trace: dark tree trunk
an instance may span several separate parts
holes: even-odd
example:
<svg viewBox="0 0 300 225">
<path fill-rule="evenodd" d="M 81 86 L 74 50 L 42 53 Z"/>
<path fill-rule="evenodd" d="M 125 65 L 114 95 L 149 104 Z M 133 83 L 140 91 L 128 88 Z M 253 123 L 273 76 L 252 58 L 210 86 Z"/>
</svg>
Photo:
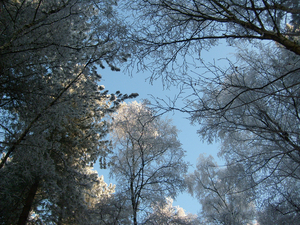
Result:
<svg viewBox="0 0 300 225">
<path fill-rule="evenodd" d="M 137 225 L 137 209 L 134 209 L 133 214 L 133 219 L 134 225 Z"/>
<path fill-rule="evenodd" d="M 32 184 L 28 193 L 27 197 L 25 201 L 25 204 L 22 210 L 22 212 L 19 218 L 17 225 L 25 225 L 27 221 L 30 211 L 32 207 L 33 201 L 36 194 L 38 188 L 39 182 L 40 181 L 36 180 L 35 183 Z"/>
</svg>

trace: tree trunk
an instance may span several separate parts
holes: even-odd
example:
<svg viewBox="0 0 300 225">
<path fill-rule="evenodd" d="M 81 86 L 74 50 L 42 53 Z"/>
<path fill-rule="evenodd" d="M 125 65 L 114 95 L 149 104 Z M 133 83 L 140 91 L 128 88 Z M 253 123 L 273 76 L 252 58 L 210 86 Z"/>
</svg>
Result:
<svg viewBox="0 0 300 225">
<path fill-rule="evenodd" d="M 131 197 L 132 205 L 133 215 L 133 219 L 134 225 L 137 225 L 137 205 L 136 201 L 134 197 Z"/>
<path fill-rule="evenodd" d="M 137 209 L 134 209 L 133 212 L 133 219 L 134 225 L 137 225 Z"/>
<path fill-rule="evenodd" d="M 32 207 L 33 201 L 36 194 L 38 188 L 39 182 L 37 179 L 31 186 L 27 197 L 25 203 L 24 208 L 23 206 L 22 212 L 19 218 L 17 225 L 25 225 L 27 221 L 30 211 Z"/>
</svg>

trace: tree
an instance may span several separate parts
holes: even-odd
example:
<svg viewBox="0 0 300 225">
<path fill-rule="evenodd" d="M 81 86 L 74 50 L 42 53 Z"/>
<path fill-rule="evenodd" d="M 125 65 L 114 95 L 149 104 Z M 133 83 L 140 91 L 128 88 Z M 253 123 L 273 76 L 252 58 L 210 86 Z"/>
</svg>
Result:
<svg viewBox="0 0 300 225">
<path fill-rule="evenodd" d="M 121 62 L 127 57 L 124 53 L 116 43 L 117 39 L 125 32 L 121 32 L 122 26 L 113 18 L 113 12 L 107 15 L 113 5 L 108 1 L 95 1 L 83 3 L 75 0 L 63 1 L 24 1 L 3 1 L 1 13 L 1 40 L 0 44 L 1 66 L 1 106 L 2 114 L 8 116 L 3 118 L 1 126 L 5 135 L 18 136 L 11 147 L 5 150 L 6 154 L 1 163 L 1 167 L 20 142 L 29 132 L 32 126 L 48 109 L 52 107 L 67 90 L 75 85 L 81 79 L 89 74 L 90 78 L 85 78 L 93 82 L 98 81 L 100 77 L 93 66 L 95 62 L 103 68 L 103 61 L 107 61 L 112 69 L 117 70 L 113 63 Z M 18 134 L 14 134 L 14 130 L 9 126 L 16 127 L 14 121 L 21 116 L 14 112 L 24 112 L 24 117 L 29 121 L 24 128 L 17 127 Z M 39 110 L 36 110 L 35 103 L 39 100 Z M 25 113 L 31 112 L 30 116 Z M 114 34 L 119 32 L 120 36 Z"/>
<path fill-rule="evenodd" d="M 263 206 L 270 204 L 284 215 L 288 216 L 299 213 L 299 201 L 297 189 L 291 188 L 299 186 L 299 118 L 298 114 L 299 108 L 299 83 L 297 78 L 299 74 L 299 56 L 292 54 L 284 49 L 270 46 L 274 49 L 261 48 L 259 52 L 243 52 L 241 56 L 245 63 L 237 68 L 233 67 L 225 72 L 219 71 L 222 75 L 212 79 L 212 83 L 203 92 L 203 96 L 193 102 L 194 111 L 191 113 L 193 122 L 198 123 L 202 125 L 198 132 L 205 139 L 209 141 L 220 140 L 222 145 L 220 155 L 224 157 L 229 164 L 242 164 L 247 176 L 254 180 L 253 186 L 259 194 L 257 200 Z"/>
<path fill-rule="evenodd" d="M 245 182 L 243 167 L 240 165 L 231 166 L 226 168 L 219 168 L 213 160 L 212 155 L 206 158 L 201 154 L 198 159 L 197 169 L 186 177 L 189 192 L 196 197 L 202 206 L 201 214 L 198 216 L 204 224 L 223 224 L 225 225 L 252 224 L 255 218 L 255 196 L 251 188 L 249 190 L 249 185 L 252 181 Z"/>
<path fill-rule="evenodd" d="M 184 209 L 178 206 L 173 206 L 173 199 L 169 198 L 167 198 L 165 203 L 157 203 L 152 205 L 152 209 L 153 211 L 146 219 L 145 225 L 146 224 L 150 224 L 171 225 L 194 225 L 199 224 L 199 222 L 197 216 L 192 214 L 185 214 Z"/>
<path fill-rule="evenodd" d="M 156 113 L 144 103 L 133 102 L 129 104 L 123 104 L 113 118 L 112 133 L 111 133 L 115 147 L 115 152 L 111 159 L 112 163 L 111 168 L 111 175 L 116 178 L 118 187 L 122 192 L 126 193 L 127 199 L 131 203 L 133 224 L 137 224 L 140 217 L 137 212 L 144 211 L 150 207 L 152 203 L 164 201 L 165 196 L 175 197 L 178 192 L 184 190 L 184 181 L 183 176 L 187 170 L 187 163 L 183 162 L 184 152 L 177 138 L 177 129 L 170 124 L 170 120 L 166 119 L 163 120 L 153 114 Z"/>
<path fill-rule="evenodd" d="M 274 41 L 294 53 L 300 55 L 300 46 L 297 37 L 299 34 L 299 18 L 300 8 L 299 1 L 291 0 L 278 1 L 264 0 L 255 1 L 251 0 L 192 0 L 184 1 L 162 0 L 137 0 L 128 2 L 127 7 L 133 9 L 136 16 L 135 23 L 135 28 L 132 32 L 132 39 L 137 46 L 137 61 L 141 64 L 141 68 L 153 69 L 152 79 L 156 79 L 163 75 L 163 81 L 177 83 L 178 74 L 185 74 L 193 62 L 191 58 L 196 59 L 201 58 L 200 52 L 204 49 L 208 49 L 217 44 L 218 40 L 226 40 L 230 46 L 241 41 L 248 40 L 252 43 L 256 40 L 268 40 Z"/>
<path fill-rule="evenodd" d="M 1 1 L 0 20 L 0 74 L 1 146 L 2 159 L 0 165 L 0 218 L 1 224 L 25 224 L 29 217 L 36 212 L 43 223 L 71 224 L 78 223 L 88 217 L 86 213 L 88 208 L 86 197 L 87 189 L 92 188 L 99 179 L 87 169 L 101 156 L 105 157 L 109 151 L 108 142 L 103 139 L 108 132 L 107 122 L 103 119 L 118 107 L 118 103 L 127 98 L 132 97 L 118 93 L 114 98 L 98 84 L 102 76 L 98 75 L 96 65 L 103 67 L 105 61 L 112 70 L 118 70 L 115 65 L 124 61 L 129 56 L 126 52 L 125 45 L 121 44 L 122 35 L 126 33 L 125 28 L 115 17 L 112 1 L 80 1 L 76 0 L 60 1 L 13 1 Z"/>
<path fill-rule="evenodd" d="M 137 52 L 139 63 L 154 66 L 152 80 L 162 76 L 163 81 L 174 83 L 181 86 L 185 93 L 189 93 L 185 98 L 185 106 L 180 108 L 173 102 L 158 106 L 166 110 L 178 110 L 188 113 L 192 122 L 199 125 L 199 135 L 208 142 L 221 141 L 221 147 L 220 156 L 224 157 L 229 165 L 242 165 L 245 176 L 245 183 L 247 179 L 253 180 L 252 187 L 257 193 L 257 206 L 261 212 L 267 211 L 271 208 L 280 214 L 280 218 L 296 218 L 299 213 L 299 201 L 297 188 L 290 188 L 299 186 L 299 73 L 299 1 L 243 1 L 217 1 L 211 0 L 205 1 L 163 1 L 147 0 L 137 2 L 132 7 L 139 12 L 138 16 L 149 19 L 149 24 L 143 20 L 136 20 L 139 25 L 132 38 L 140 47 Z M 201 64 L 204 60 L 199 54 L 202 49 L 208 49 L 222 39 L 226 40 L 228 44 L 237 47 L 238 53 L 237 62 L 227 61 L 229 65 L 224 68 L 214 64 Z M 188 70 L 193 66 L 194 61 L 195 71 L 194 75 L 188 74 Z M 196 69 L 204 65 L 206 70 L 203 74 Z M 147 63 L 152 59 L 152 64 Z M 245 45 L 251 43 L 250 47 Z"/>
<path fill-rule="evenodd" d="M 90 164 L 95 162 L 99 156 L 105 157 L 108 152 L 107 148 L 108 142 L 102 139 L 107 132 L 107 123 L 102 119 L 109 111 L 114 109 L 109 106 L 108 97 L 104 94 L 95 92 L 91 92 L 84 94 L 84 89 L 79 86 L 76 89 L 70 88 L 69 92 L 54 106 L 44 115 L 39 120 L 35 125 L 31 127 L 31 131 L 15 150 L 11 159 L 1 170 L 1 210 L 6 217 L 19 218 L 15 215 L 19 213 L 27 206 L 27 215 L 32 210 L 42 207 L 43 210 L 44 222 L 51 221 L 65 221 L 65 217 L 80 218 L 78 212 L 84 213 L 86 206 L 84 197 L 85 189 L 92 188 L 94 182 L 96 182 L 94 175 L 88 174 L 85 168 Z M 31 189 L 37 196 L 32 198 L 28 204 L 23 205 L 31 195 Z M 88 84 L 88 80 L 82 80 L 83 84 Z M 77 91 L 81 91 L 80 95 Z M 75 108 L 73 104 L 77 104 Z M 42 213 L 38 214 L 42 217 Z"/>
</svg>

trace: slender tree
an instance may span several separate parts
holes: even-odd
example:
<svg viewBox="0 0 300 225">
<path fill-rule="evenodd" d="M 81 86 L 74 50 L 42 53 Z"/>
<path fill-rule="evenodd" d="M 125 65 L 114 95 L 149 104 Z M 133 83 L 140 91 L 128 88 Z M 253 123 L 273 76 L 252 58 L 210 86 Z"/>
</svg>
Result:
<svg viewBox="0 0 300 225">
<path fill-rule="evenodd" d="M 152 203 L 164 201 L 166 195 L 174 197 L 178 192 L 184 190 L 184 183 L 183 176 L 187 170 L 187 163 L 183 161 L 184 153 L 177 138 L 177 129 L 171 125 L 169 120 L 165 119 L 163 120 L 153 114 L 155 113 L 143 103 L 132 102 L 131 104 L 123 104 L 114 117 L 112 131 L 113 142 L 115 146 L 115 152 L 112 158 L 111 175 L 116 178 L 118 187 L 126 193 L 127 199 L 131 203 L 133 224 L 138 224 L 141 213 L 150 208 Z"/>
</svg>

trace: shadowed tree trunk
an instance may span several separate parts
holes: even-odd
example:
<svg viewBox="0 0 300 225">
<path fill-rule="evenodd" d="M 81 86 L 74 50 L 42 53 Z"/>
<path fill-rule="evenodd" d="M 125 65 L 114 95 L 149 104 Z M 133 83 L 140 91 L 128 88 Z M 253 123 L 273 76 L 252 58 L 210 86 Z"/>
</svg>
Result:
<svg viewBox="0 0 300 225">
<path fill-rule="evenodd" d="M 25 225 L 27 221 L 30 211 L 32 207 L 33 201 L 37 191 L 39 183 L 39 180 L 36 180 L 31 186 L 26 199 L 25 204 L 22 210 L 22 212 L 19 218 L 17 225 Z"/>
</svg>

